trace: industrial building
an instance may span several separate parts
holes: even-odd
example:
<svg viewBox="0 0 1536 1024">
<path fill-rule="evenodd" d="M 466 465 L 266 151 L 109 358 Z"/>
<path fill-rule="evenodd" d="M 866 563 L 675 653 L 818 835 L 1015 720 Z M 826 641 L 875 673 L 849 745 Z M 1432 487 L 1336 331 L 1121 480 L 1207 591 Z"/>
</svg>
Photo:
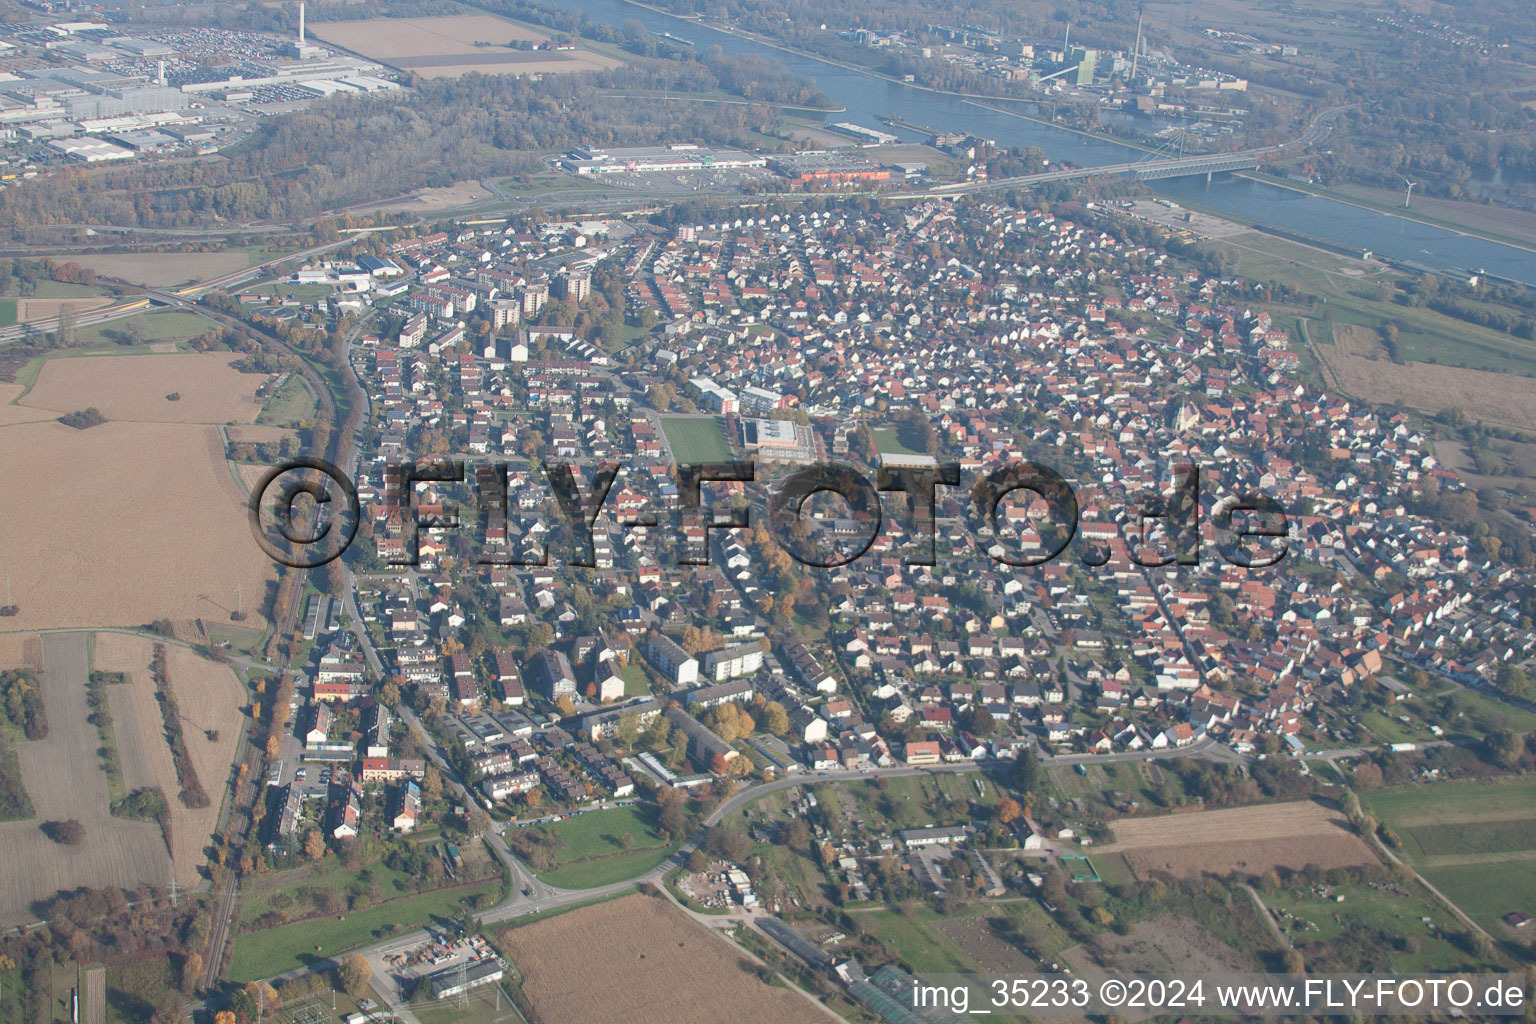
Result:
<svg viewBox="0 0 1536 1024">
<path fill-rule="evenodd" d="M 662 147 L 637 147 L 609 150 L 587 147 L 572 150 L 562 161 L 562 167 L 578 175 L 593 175 L 614 173 L 675 172 L 708 168 L 729 169 L 765 167 L 766 158 L 739 150 L 717 149 L 690 144 L 679 144 Z"/>
<path fill-rule="evenodd" d="M 882 182 L 890 180 L 890 170 L 858 155 L 827 151 L 817 151 L 777 155 L 769 162 L 770 169 L 784 177 L 801 184 L 821 183 Z"/>
</svg>

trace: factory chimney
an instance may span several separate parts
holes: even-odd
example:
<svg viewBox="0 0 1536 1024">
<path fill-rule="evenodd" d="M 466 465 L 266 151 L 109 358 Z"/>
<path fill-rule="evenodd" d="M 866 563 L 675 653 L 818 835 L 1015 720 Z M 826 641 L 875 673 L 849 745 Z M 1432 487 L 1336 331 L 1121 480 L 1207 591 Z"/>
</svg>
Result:
<svg viewBox="0 0 1536 1024">
<path fill-rule="evenodd" d="M 159 87 L 164 88 L 166 84 L 165 62 L 163 58 L 158 61 L 158 76 L 157 83 Z"/>
<path fill-rule="evenodd" d="M 302 46 L 305 41 L 305 3 L 301 1 L 299 4 L 299 18 L 298 43 Z"/>
</svg>

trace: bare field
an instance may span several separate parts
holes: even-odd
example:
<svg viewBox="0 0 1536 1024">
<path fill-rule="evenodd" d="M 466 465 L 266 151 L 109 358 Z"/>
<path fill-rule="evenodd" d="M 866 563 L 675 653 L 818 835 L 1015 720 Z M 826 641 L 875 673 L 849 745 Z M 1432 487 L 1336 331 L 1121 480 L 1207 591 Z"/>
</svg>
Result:
<svg viewBox="0 0 1536 1024">
<path fill-rule="evenodd" d="M 1037 974 L 1039 970 L 1037 963 L 998 934 L 987 917 L 977 916 L 940 920 L 933 926 L 960 949 L 983 973 L 1003 975 Z"/>
<path fill-rule="evenodd" d="M 77 314 L 109 305 L 114 301 L 110 296 L 97 297 L 57 298 L 17 298 L 17 321 L 21 323 L 34 322 L 57 317 L 62 309 L 67 308 L 72 309 Z"/>
<path fill-rule="evenodd" d="M 214 832 L 238 737 L 244 692 L 231 670 L 176 645 L 166 645 L 167 670 L 183 721 L 185 740 L 201 783 L 210 797 L 210 807 L 189 810 L 177 798 L 179 785 L 163 726 L 150 667 L 154 644 L 148 638 L 117 633 L 97 633 L 95 651 L 96 668 L 127 674 L 130 684 L 108 688 L 126 787 L 158 785 L 166 795 L 172 814 L 173 853 L 178 884 L 196 885 L 205 850 Z M 208 730 L 217 730 L 218 740 L 208 740 Z"/>
<path fill-rule="evenodd" d="M 1343 391 L 1367 401 L 1404 404 L 1432 414 L 1448 408 L 1459 408 L 1470 416 L 1525 429 L 1536 429 L 1536 405 L 1529 400 L 1534 384 L 1529 378 L 1494 372 L 1412 362 L 1400 365 L 1389 360 L 1376 330 L 1352 325 L 1334 324 L 1334 347 L 1316 346 L 1315 350 L 1325 359 Z"/>
<path fill-rule="evenodd" d="M 496 194 L 486 188 L 477 180 L 469 180 L 450 187 L 427 189 L 407 199 L 379 204 L 361 204 L 356 208 L 388 212 L 399 211 L 436 211 L 447 210 L 487 201 L 496 198 Z"/>
<path fill-rule="evenodd" d="M 95 406 L 107 419 L 168 423 L 251 423 L 261 410 L 254 393 L 266 378 L 262 375 L 241 373 L 230 365 L 238 357 L 218 354 L 183 353 L 168 355 L 107 356 L 52 359 L 44 364 L 32 389 L 20 405 L 63 413 Z M 174 402 L 166 398 L 172 392 L 181 396 Z"/>
<path fill-rule="evenodd" d="M 522 988 L 540 1024 L 577 1024 L 634 1019 L 640 1007 L 643 1019 L 685 1024 L 715 1024 L 726 1019 L 738 1024 L 825 1024 L 826 1017 L 800 995 L 764 984 L 749 970 L 747 957 L 658 897 L 636 895 L 578 910 L 531 925 L 500 932 L 497 940 L 524 979 Z"/>
<path fill-rule="evenodd" d="M 143 883 L 168 884 L 171 866 L 158 825 L 111 817 L 106 777 L 99 769 L 97 729 L 87 719 L 85 679 L 89 670 L 86 633 L 63 633 L 44 636 L 43 697 L 49 723 L 49 737 L 17 744 L 22 780 L 39 817 L 35 820 L 0 824 L 0 862 L 8 866 L 0 875 L 0 921 L 11 924 L 35 919 L 33 902 L 82 885 L 133 888 Z M 78 846 L 57 845 L 41 831 L 41 822 L 77 819 L 85 826 L 86 841 Z"/>
<path fill-rule="evenodd" d="M 54 418 L 54 414 L 46 410 L 32 410 L 20 405 L 14 404 L 24 389 L 20 384 L 0 384 L 0 426 L 19 423 L 46 421 Z"/>
<path fill-rule="evenodd" d="M 58 262 L 76 262 L 94 271 L 99 276 L 115 278 L 134 284 L 156 287 L 212 278 L 242 270 L 251 265 L 251 257 L 241 252 L 217 252 L 213 253 L 160 253 L 88 254 L 53 257 Z"/>
<path fill-rule="evenodd" d="M 1154 871 L 1184 876 L 1235 871 L 1256 875 L 1276 867 L 1299 868 L 1311 863 L 1327 868 L 1376 862 L 1371 850 L 1348 827 L 1343 815 L 1311 800 L 1144 818 L 1127 818 L 1114 822 L 1116 842 L 1098 849 L 1105 853 L 1120 853 L 1137 876 L 1146 880 Z"/>
<path fill-rule="evenodd" d="M 518 40 L 547 41 L 548 36 L 490 15 L 467 15 L 417 18 L 383 18 L 360 21 L 320 23 L 310 26 L 314 37 L 402 70 L 416 71 L 424 77 L 455 77 L 469 73 L 560 73 L 618 67 L 619 61 L 586 49 L 563 51 L 532 51 L 508 49 L 508 44 Z"/>
<path fill-rule="evenodd" d="M 1152 919 L 1135 923 L 1123 937 L 1109 932 L 1098 937 L 1102 955 L 1097 960 L 1081 945 L 1064 952 L 1063 956 L 1081 970 L 1092 970 L 1095 966 L 1120 972 L 1192 975 L 1253 971 L 1259 966 L 1214 936 L 1193 919 L 1171 915 L 1162 915 Z"/>
<path fill-rule="evenodd" d="M 137 626 L 161 618 L 229 623 L 236 608 L 236 585 L 242 585 L 249 626 L 260 626 L 256 616 L 275 568 L 250 537 L 245 501 L 226 464 L 216 428 L 175 424 L 109 423 L 83 431 L 47 422 L 0 427 L 0 472 L 6 479 L 29 481 L 26 487 L 0 488 L 0 563 L 12 577 L 19 614 L 5 623 L 10 630 L 30 630 L 66 627 Z"/>
</svg>

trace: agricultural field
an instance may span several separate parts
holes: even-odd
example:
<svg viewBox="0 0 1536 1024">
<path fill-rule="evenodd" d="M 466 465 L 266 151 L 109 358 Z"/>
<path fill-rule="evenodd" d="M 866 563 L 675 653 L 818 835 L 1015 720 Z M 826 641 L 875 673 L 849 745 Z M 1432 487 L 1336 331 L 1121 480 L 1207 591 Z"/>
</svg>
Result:
<svg viewBox="0 0 1536 1024">
<path fill-rule="evenodd" d="M 675 462 L 681 464 L 726 461 L 732 458 L 731 449 L 718 422 L 711 416 L 661 416 L 660 423 Z"/>
<path fill-rule="evenodd" d="M 1348 828 L 1342 814 L 1312 800 L 1142 818 L 1123 818 L 1114 823 L 1115 843 L 1096 848 L 1096 854 L 1120 854 L 1133 872 L 1144 881 L 1158 871 L 1177 876 L 1239 872 L 1255 875 L 1277 868 L 1300 868 L 1312 863 L 1324 868 L 1349 866 L 1376 862 L 1370 848 Z"/>
<path fill-rule="evenodd" d="M 0 496 L 0 514 L 9 527 L 0 536 L 0 560 L 15 581 L 14 602 L 21 608 L 10 629 L 136 626 L 161 618 L 229 623 L 242 595 L 250 626 L 255 626 L 274 566 L 250 539 L 244 495 L 230 474 L 217 428 L 208 424 L 254 420 L 257 410 L 253 392 L 264 378 L 235 372 L 224 355 L 55 358 L 45 363 L 32 390 L 16 405 L 0 406 L 0 474 L 30 481 L 28 488 L 7 488 Z M 95 406 L 108 421 L 83 431 L 52 421 L 57 415 Z"/>
<path fill-rule="evenodd" d="M 1350 394 L 1377 403 L 1399 402 L 1430 413 L 1456 407 L 1473 416 L 1522 429 L 1536 428 L 1536 414 L 1529 401 L 1531 381 L 1518 375 L 1418 362 L 1395 363 L 1390 360 L 1378 332 L 1372 328 L 1348 323 L 1333 323 L 1333 346 L 1319 345 L 1317 349 L 1340 387 Z"/>
<path fill-rule="evenodd" d="M 95 635 L 95 669 L 125 674 L 128 684 L 107 687 L 126 790 L 157 786 L 166 794 L 171 811 L 174 864 L 179 885 L 197 885 L 205 850 L 217 828 L 219 811 L 243 725 L 242 707 L 247 695 L 230 668 L 202 658 L 189 649 L 173 644 L 166 644 L 167 672 L 185 726 L 184 738 L 199 781 L 211 799 L 208 808 L 187 809 L 176 796 L 180 787 L 163 727 L 150 667 L 154 643 L 145 637 L 103 632 Z"/>
<path fill-rule="evenodd" d="M 50 330 L 56 325 L 48 321 L 56 321 L 63 310 L 72 310 L 75 316 L 113 304 L 113 299 L 103 295 L 83 295 L 66 297 L 25 297 L 8 300 L 15 303 L 15 322 L 38 324 L 41 330 Z"/>
<path fill-rule="evenodd" d="M 798 994 L 760 981 L 743 954 L 660 898 L 634 895 L 499 932 L 494 939 L 517 970 L 528 1015 L 542 1024 L 578 1024 L 635 1019 L 637 1007 L 644 1008 L 643 1018 L 685 1024 L 713 1024 L 724 1019 L 740 1024 L 808 1024 L 826 1021 L 823 1012 Z"/>
<path fill-rule="evenodd" d="M 406 72 L 416 72 L 424 78 L 455 77 L 474 72 L 486 74 L 540 74 L 600 70 L 619 66 L 620 61 L 583 47 L 569 51 L 512 49 L 509 44 L 519 41 L 546 42 L 550 36 L 488 14 L 415 18 L 392 18 L 320 23 L 309 26 L 316 38 Z"/>
<path fill-rule="evenodd" d="M 982 970 L 980 963 L 965 951 L 958 942 L 947 933 L 946 927 L 954 919 L 944 918 L 929 907 L 913 906 L 909 911 L 883 909 L 860 913 L 860 919 L 867 933 L 893 952 L 914 973 L 972 973 Z"/>
<path fill-rule="evenodd" d="M 142 253 L 108 254 L 93 253 L 53 257 L 57 262 L 75 262 L 94 271 L 100 277 L 108 277 L 147 287 L 162 287 L 218 277 L 246 269 L 258 260 L 250 253 L 239 249 L 225 252 L 197 253 Z"/>
<path fill-rule="evenodd" d="M 144 355 L 134 357 L 92 356 L 47 360 L 33 386 L 19 405 L 63 413 L 92 406 L 109 419 L 148 422 L 205 423 L 253 423 L 261 409 L 254 393 L 266 378 L 262 375 L 242 373 L 232 367 L 233 355 L 179 353 Z"/>
<path fill-rule="evenodd" d="M 28 869 L 0 871 L 0 922 L 9 925 L 35 920 L 34 902 L 81 885 L 133 887 L 143 884 L 167 885 L 172 871 L 159 826 L 110 816 L 108 784 L 97 754 L 99 739 L 96 727 L 88 721 L 87 687 L 90 659 L 87 633 L 51 633 L 42 638 L 42 692 L 49 728 L 47 738 L 18 743 L 17 754 L 22 782 L 35 808 L 35 819 L 0 824 L 0 864 L 26 865 Z M 85 841 L 73 846 L 55 843 L 40 827 L 43 822 L 77 820 L 85 827 Z"/>
<path fill-rule="evenodd" d="M 1361 794 L 1362 805 L 1400 838 L 1402 855 L 1430 882 L 1492 934 L 1535 941 L 1527 929 L 1512 930 L 1501 919 L 1512 912 L 1536 913 L 1536 778 L 1507 778 L 1489 781 L 1456 781 L 1387 788 Z"/>
<path fill-rule="evenodd" d="M 660 864 L 674 850 L 654 830 L 654 807 L 630 807 L 583 813 L 545 827 L 559 840 L 550 869 L 537 873 L 540 880 L 559 888 L 576 889 L 592 888 L 628 879 L 644 873 Z"/>
<path fill-rule="evenodd" d="M 196 313 L 173 311 L 162 311 L 137 314 L 78 329 L 77 335 L 80 345 L 95 346 L 141 344 L 156 345 L 153 351 L 160 352 L 173 350 L 167 343 L 178 342 L 204 334 L 218 327 L 216 323 Z"/>
</svg>

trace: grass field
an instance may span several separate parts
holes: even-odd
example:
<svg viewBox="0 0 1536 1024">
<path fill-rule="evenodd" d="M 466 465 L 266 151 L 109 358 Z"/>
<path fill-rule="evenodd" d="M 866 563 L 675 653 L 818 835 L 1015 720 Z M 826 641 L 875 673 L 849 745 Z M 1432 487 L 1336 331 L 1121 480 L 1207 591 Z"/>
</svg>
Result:
<svg viewBox="0 0 1536 1024">
<path fill-rule="evenodd" d="M 882 454 L 891 455 L 922 456 L 927 452 L 918 451 L 904 444 L 898 430 L 893 428 L 883 428 L 871 430 L 877 450 Z"/>
<path fill-rule="evenodd" d="M 0 299 L 0 327 L 6 327 L 15 325 L 17 321 L 17 301 L 13 298 Z"/>
<path fill-rule="evenodd" d="M 1489 781 L 1457 781 L 1387 788 L 1361 794 L 1363 807 L 1394 831 L 1403 843 L 1401 851 L 1429 881 L 1491 933 L 1536 942 L 1536 935 L 1514 932 L 1502 923 L 1502 917 L 1515 910 L 1536 914 L 1536 778 L 1520 777 Z"/>
<path fill-rule="evenodd" d="M 1360 884 L 1331 887 L 1330 891 L 1345 898 L 1342 903 L 1315 894 L 1312 890 L 1282 890 L 1263 894 L 1265 902 L 1275 914 L 1289 937 L 1296 943 L 1328 943 L 1342 936 L 1353 925 L 1361 925 L 1395 938 L 1412 936 L 1416 941 L 1417 951 L 1396 951 L 1383 947 L 1381 955 L 1387 960 L 1378 966 L 1405 972 L 1441 971 L 1466 959 L 1466 954 L 1439 935 L 1460 932 L 1464 927 L 1452 915 L 1420 894 L 1422 890 L 1415 885 L 1406 896 Z"/>
<path fill-rule="evenodd" d="M 369 944 L 395 927 L 402 930 L 418 926 L 434 918 L 450 918 L 460 910 L 465 900 L 481 894 L 494 898 L 500 891 L 500 881 L 492 880 L 477 885 L 441 890 L 396 900 L 335 918 L 314 919 L 254 932 L 242 932 L 235 937 L 228 978 L 236 983 L 263 978 L 304 966 L 309 962 Z"/>
<path fill-rule="evenodd" d="M 861 913 L 860 917 L 870 934 L 895 953 L 910 970 L 916 973 L 963 973 L 977 971 L 977 965 L 937 927 L 944 919 L 929 907 L 913 907 L 910 914 L 888 909 Z"/>
<path fill-rule="evenodd" d="M 688 416 L 662 416 L 660 422 L 675 461 L 680 464 L 727 461 L 732 458 L 731 449 L 718 423 L 712 417 Z"/>
<path fill-rule="evenodd" d="M 358 886 L 378 894 L 376 899 L 385 900 L 399 897 L 405 891 L 412 876 L 392 869 L 382 863 L 376 863 L 356 871 L 347 870 L 339 858 L 329 857 L 317 864 L 310 864 L 287 870 L 262 873 L 254 876 L 242 885 L 240 923 L 246 926 L 274 907 L 274 900 L 281 902 L 283 897 L 293 900 L 286 912 L 295 917 L 312 912 L 312 906 L 299 891 L 310 888 L 331 892 L 345 905 L 349 887 Z"/>
<path fill-rule="evenodd" d="M 1360 794 L 1365 809 L 1394 830 L 1421 824 L 1442 824 L 1446 822 L 1507 819 L 1525 816 L 1536 817 L 1536 778 L 1514 777 L 1485 782 L 1474 780 L 1455 781 L 1385 788 Z"/>
<path fill-rule="evenodd" d="M 217 327 L 216 323 L 195 313 L 169 311 L 141 314 L 82 328 L 77 332 L 80 342 L 87 345 L 94 344 L 117 343 L 128 337 L 132 330 L 137 330 L 142 340 L 146 342 L 185 340 L 205 333 Z"/>
<path fill-rule="evenodd" d="M 1530 926 L 1516 932 L 1502 922 L 1503 916 L 1515 911 L 1536 914 L 1536 863 L 1528 859 L 1511 860 L 1426 868 L 1421 872 L 1426 879 L 1493 935 L 1519 938 L 1530 944 L 1536 944 L 1536 935 L 1530 934 Z"/>
<path fill-rule="evenodd" d="M 584 813 L 546 827 L 562 840 L 551 869 L 537 874 L 541 881 L 562 888 L 577 889 L 592 888 L 631 878 L 659 865 L 675 848 L 665 843 L 653 827 L 653 810 L 648 807 L 630 807 Z M 630 837 L 627 846 L 623 838 L 626 834 Z"/>
<path fill-rule="evenodd" d="M 265 401 L 256 419 L 256 424 L 293 427 L 315 415 L 316 403 L 303 377 L 293 373 L 277 392 Z"/>
</svg>

